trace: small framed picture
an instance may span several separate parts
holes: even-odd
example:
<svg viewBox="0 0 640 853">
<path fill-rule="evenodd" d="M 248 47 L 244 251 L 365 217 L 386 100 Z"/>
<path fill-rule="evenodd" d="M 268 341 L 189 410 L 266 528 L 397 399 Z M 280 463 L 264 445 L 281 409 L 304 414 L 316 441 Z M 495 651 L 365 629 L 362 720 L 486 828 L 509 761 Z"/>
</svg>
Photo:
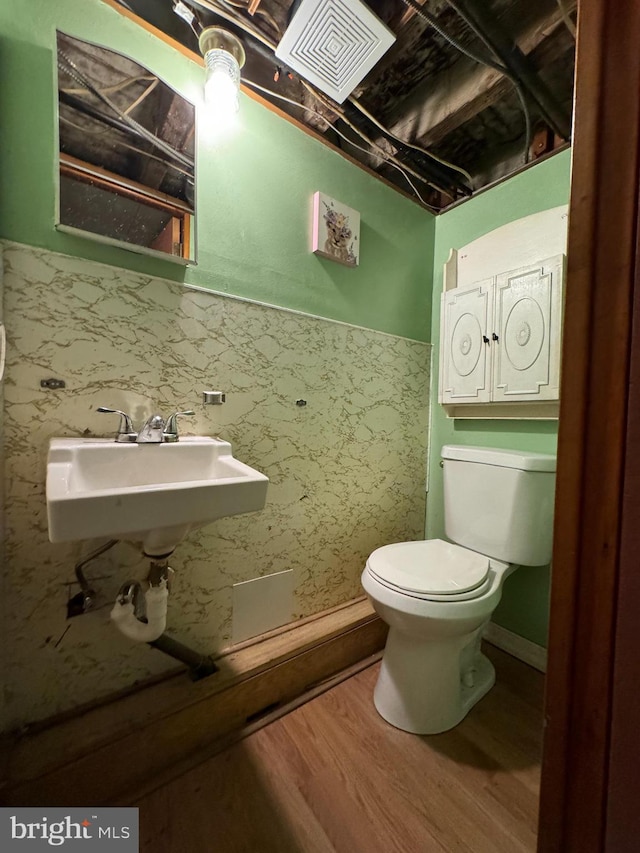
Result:
<svg viewBox="0 0 640 853">
<path fill-rule="evenodd" d="M 359 248 L 360 216 L 359 212 L 339 202 L 320 192 L 316 192 L 313 197 L 313 222 L 312 249 L 313 253 L 348 266 L 357 266 L 359 262 Z"/>
</svg>

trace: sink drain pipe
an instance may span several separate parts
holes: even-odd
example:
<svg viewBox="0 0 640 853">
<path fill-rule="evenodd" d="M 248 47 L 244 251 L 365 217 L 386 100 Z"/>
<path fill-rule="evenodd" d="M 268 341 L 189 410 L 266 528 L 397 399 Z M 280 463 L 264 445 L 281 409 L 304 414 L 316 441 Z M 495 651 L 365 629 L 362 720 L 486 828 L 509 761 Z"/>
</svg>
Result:
<svg viewBox="0 0 640 853">
<path fill-rule="evenodd" d="M 140 598 L 141 588 L 137 582 L 129 581 L 120 590 L 111 613 L 111 618 L 120 632 L 135 642 L 145 642 L 150 643 L 158 639 L 164 632 L 166 625 L 168 591 L 166 579 L 163 578 L 157 586 L 150 585 L 144 594 L 146 622 L 139 619 L 136 614 L 137 606 Z"/>
<path fill-rule="evenodd" d="M 191 679 L 195 681 L 214 673 L 219 670 L 212 658 L 201 654 L 170 637 L 165 634 L 168 597 L 168 578 L 171 571 L 166 559 L 160 560 L 151 560 L 149 588 L 143 594 L 140 581 L 129 581 L 122 585 L 111 613 L 111 618 L 122 633 L 135 642 L 143 642 L 185 664 L 188 668 Z M 144 616 L 140 614 L 142 597 L 145 601 Z"/>
<path fill-rule="evenodd" d="M 194 650 L 165 634 L 169 576 L 172 571 L 168 565 L 167 559 L 151 559 L 151 568 L 149 573 L 150 587 L 144 595 L 146 606 L 146 614 L 139 613 L 143 586 L 136 580 L 129 581 L 120 588 L 111 616 L 120 631 L 135 642 L 143 642 L 186 665 L 191 679 L 195 681 L 217 672 L 218 668 L 213 659 Z M 87 612 L 95 606 L 96 594 L 84 572 L 85 566 L 117 544 L 120 540 L 112 539 L 97 548 L 75 564 L 74 571 L 81 591 L 68 602 L 67 619 Z"/>
<path fill-rule="evenodd" d="M 96 594 L 89 582 L 84 573 L 84 567 L 89 563 L 116 545 L 120 541 L 116 539 L 112 539 L 98 547 L 76 563 L 74 569 L 76 579 L 81 591 L 76 595 L 69 599 L 67 606 L 67 618 L 85 613 L 89 610 L 93 608 L 95 604 Z"/>
<path fill-rule="evenodd" d="M 187 666 L 191 680 L 197 681 L 210 675 L 218 671 L 218 668 L 213 658 L 199 653 L 167 635 L 163 633 L 158 639 L 149 643 L 149 645 L 181 662 Z"/>
</svg>

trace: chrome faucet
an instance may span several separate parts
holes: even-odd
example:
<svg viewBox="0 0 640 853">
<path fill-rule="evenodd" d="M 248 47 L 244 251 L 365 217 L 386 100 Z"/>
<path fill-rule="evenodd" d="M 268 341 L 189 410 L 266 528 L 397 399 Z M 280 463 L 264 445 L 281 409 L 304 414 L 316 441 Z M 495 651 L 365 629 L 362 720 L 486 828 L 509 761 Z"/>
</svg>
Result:
<svg viewBox="0 0 640 853">
<path fill-rule="evenodd" d="M 131 417 L 122 411 L 104 407 L 98 407 L 97 411 L 101 413 L 112 413 L 120 415 L 120 421 L 118 431 L 115 437 L 115 442 L 122 443 L 135 442 L 138 437 L 133 425 Z"/>
<path fill-rule="evenodd" d="M 164 426 L 163 440 L 166 442 L 177 442 L 179 439 L 177 418 L 181 416 L 195 415 L 195 411 L 190 410 L 179 412 L 175 412 L 168 417 Z"/>
<path fill-rule="evenodd" d="M 136 440 L 138 444 L 145 443 L 162 443 L 164 439 L 164 429 L 165 425 L 163 417 L 157 413 L 149 417 L 139 432 Z"/>
<path fill-rule="evenodd" d="M 149 417 L 138 433 L 135 431 L 131 417 L 124 412 L 106 407 L 98 407 L 97 411 L 103 413 L 114 413 L 120 415 L 120 423 L 115 438 L 116 442 L 154 443 L 175 442 L 179 440 L 177 417 L 181 416 L 194 415 L 194 411 L 190 410 L 174 412 L 165 421 L 161 415 L 155 414 Z"/>
</svg>

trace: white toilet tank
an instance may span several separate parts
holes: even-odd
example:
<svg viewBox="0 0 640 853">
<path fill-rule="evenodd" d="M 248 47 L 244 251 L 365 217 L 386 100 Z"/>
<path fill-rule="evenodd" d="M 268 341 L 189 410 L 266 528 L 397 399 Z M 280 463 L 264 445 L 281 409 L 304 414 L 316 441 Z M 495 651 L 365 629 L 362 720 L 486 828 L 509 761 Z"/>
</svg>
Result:
<svg viewBox="0 0 640 853">
<path fill-rule="evenodd" d="M 445 445 L 443 449 L 445 532 L 451 541 L 487 556 L 517 565 L 546 565 L 551 561 L 556 461 L 556 455 L 503 450 L 481 447 Z"/>
</svg>

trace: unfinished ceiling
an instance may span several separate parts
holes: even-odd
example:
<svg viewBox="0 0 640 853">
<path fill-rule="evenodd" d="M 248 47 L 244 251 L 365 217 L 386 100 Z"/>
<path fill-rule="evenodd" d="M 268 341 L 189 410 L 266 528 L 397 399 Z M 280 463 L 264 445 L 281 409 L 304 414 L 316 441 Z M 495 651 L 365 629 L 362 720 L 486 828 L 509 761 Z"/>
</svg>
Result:
<svg viewBox="0 0 640 853">
<path fill-rule="evenodd" d="M 182 0 L 182 6 L 195 16 L 190 24 L 175 13 L 175 0 L 116 0 L 120 4 L 198 54 L 197 34 L 205 26 L 222 25 L 240 37 L 248 57 L 241 76 L 244 84 L 389 181 L 434 209 L 441 209 L 514 171 L 529 161 L 567 143 L 570 139 L 575 39 L 575 0 L 387 0 L 367 0 L 366 5 L 395 36 L 395 41 L 342 104 L 337 103 L 274 55 L 301 0 Z M 350 0 L 323 0 L 348 4 Z"/>
</svg>

